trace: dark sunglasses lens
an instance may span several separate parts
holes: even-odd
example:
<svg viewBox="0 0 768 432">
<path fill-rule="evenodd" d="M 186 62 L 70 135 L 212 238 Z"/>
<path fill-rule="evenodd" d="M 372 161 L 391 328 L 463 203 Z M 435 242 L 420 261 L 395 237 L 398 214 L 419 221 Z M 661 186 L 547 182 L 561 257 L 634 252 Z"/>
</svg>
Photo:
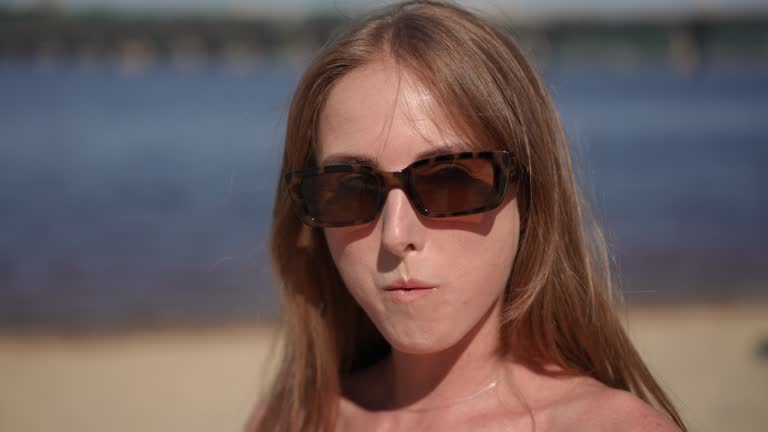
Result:
<svg viewBox="0 0 768 432">
<path fill-rule="evenodd" d="M 494 165 L 491 160 L 483 159 L 461 159 L 451 161 L 437 162 L 418 167 L 414 170 L 412 180 L 415 192 L 420 202 L 430 213 L 439 215 L 478 210 L 487 208 L 493 203 L 496 196 Z"/>
<path fill-rule="evenodd" d="M 308 176 L 304 178 L 301 184 L 301 193 L 308 213 L 320 222 L 343 225 L 374 217 L 379 204 L 379 192 L 380 186 L 377 177 L 368 173 L 344 172 L 332 172 Z"/>
</svg>

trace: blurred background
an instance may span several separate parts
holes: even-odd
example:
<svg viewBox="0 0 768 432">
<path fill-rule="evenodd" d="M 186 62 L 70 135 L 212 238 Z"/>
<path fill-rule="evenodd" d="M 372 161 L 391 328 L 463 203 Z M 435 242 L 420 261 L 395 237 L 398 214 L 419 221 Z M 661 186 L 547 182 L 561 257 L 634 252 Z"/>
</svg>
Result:
<svg viewBox="0 0 768 432">
<path fill-rule="evenodd" d="M 267 258 L 267 239 L 289 99 L 304 66 L 333 33 L 358 15 L 388 2 L 367 0 L 0 0 L 0 431 L 239 430 L 271 373 L 279 309 Z M 768 427 L 768 230 L 768 2 L 758 0 L 647 0 L 634 2 L 541 0 L 459 2 L 506 27 L 543 75 L 561 112 L 582 186 L 604 228 L 622 281 L 626 305 L 620 309 L 636 344 L 694 431 L 765 431 Z"/>
</svg>

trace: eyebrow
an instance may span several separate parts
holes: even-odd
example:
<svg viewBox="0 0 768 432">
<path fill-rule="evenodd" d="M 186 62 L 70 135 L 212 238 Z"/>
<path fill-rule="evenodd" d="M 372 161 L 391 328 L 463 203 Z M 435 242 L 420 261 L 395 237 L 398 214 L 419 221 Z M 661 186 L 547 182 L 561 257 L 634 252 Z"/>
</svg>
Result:
<svg viewBox="0 0 768 432">
<path fill-rule="evenodd" d="M 320 165 L 322 166 L 351 164 L 368 166 L 378 168 L 378 164 L 376 160 L 367 155 L 354 153 L 338 153 L 327 156 Z M 425 159 L 446 154 L 477 150 L 467 142 L 457 142 L 437 146 L 433 148 L 418 153 L 414 161 Z"/>
</svg>

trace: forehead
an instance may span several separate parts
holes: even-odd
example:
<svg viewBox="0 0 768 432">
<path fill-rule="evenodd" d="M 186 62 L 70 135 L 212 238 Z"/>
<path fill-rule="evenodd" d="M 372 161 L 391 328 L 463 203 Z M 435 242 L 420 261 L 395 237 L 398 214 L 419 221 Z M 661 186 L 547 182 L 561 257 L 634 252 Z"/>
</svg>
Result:
<svg viewBox="0 0 768 432">
<path fill-rule="evenodd" d="M 319 166 L 357 160 L 391 171 L 401 169 L 417 159 L 433 154 L 464 150 L 468 148 L 467 141 L 454 132 L 436 101 L 423 85 L 391 61 L 378 60 L 351 71 L 337 82 L 332 89 L 320 118 L 317 155 Z"/>
</svg>

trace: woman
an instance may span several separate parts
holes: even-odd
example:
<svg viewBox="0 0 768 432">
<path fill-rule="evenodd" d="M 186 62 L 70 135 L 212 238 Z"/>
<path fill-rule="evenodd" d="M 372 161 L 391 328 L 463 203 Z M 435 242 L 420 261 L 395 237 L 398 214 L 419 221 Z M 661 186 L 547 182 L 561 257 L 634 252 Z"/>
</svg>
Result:
<svg viewBox="0 0 768 432">
<path fill-rule="evenodd" d="M 250 429 L 262 431 L 398 430 L 677 431 L 686 427 L 628 340 L 609 302 L 610 282 L 605 249 L 596 226 L 589 224 L 575 184 L 568 151 L 555 110 L 541 81 L 515 45 L 489 23 L 456 6 L 432 1 L 411 1 L 393 6 L 360 24 L 321 52 L 300 81 L 290 109 L 281 179 L 275 203 L 272 245 L 276 278 L 282 290 L 286 332 L 283 359 L 270 394 L 254 416 Z"/>
</svg>

